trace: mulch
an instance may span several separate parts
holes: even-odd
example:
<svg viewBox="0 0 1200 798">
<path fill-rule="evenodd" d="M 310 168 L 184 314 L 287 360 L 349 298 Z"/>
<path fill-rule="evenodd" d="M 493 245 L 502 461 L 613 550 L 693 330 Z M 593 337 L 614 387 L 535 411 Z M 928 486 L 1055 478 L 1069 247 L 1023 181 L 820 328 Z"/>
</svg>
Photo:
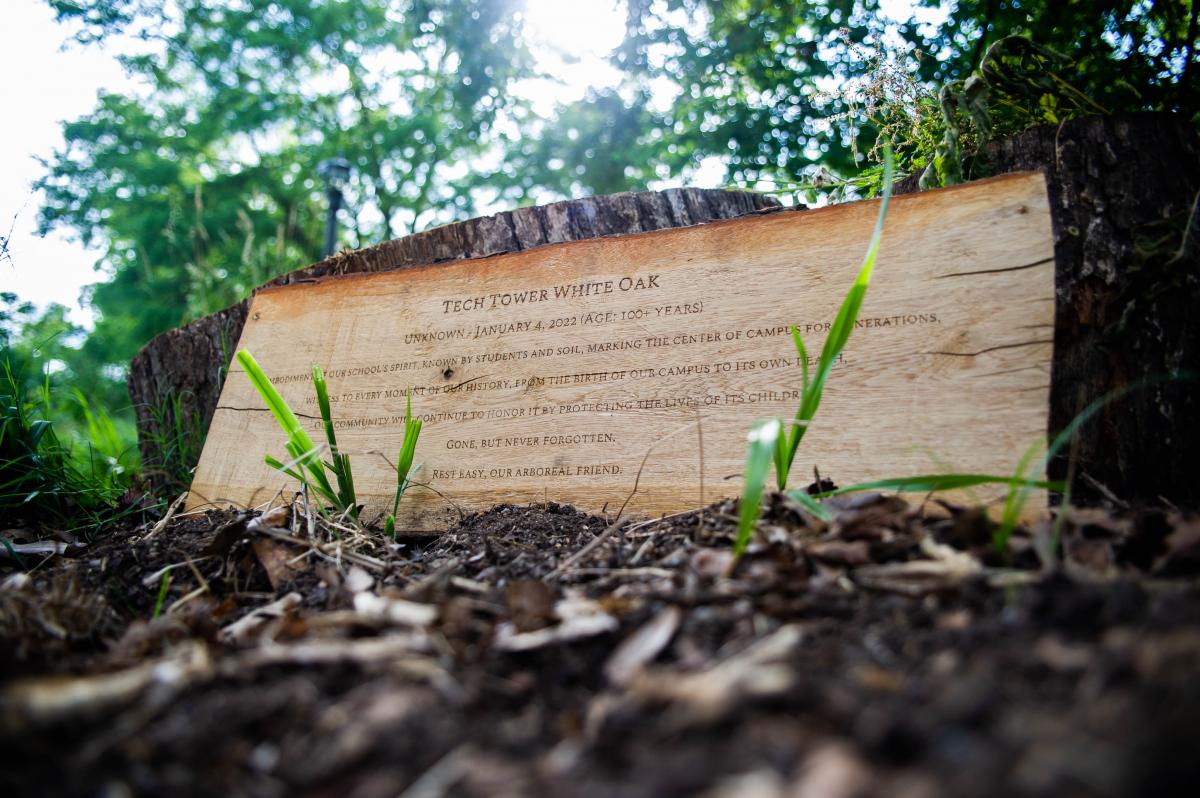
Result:
<svg viewBox="0 0 1200 798">
<path fill-rule="evenodd" d="M 30 573 L 0 565 L 0 795 L 349 796 L 704 796 L 731 798 L 1191 795 L 1200 779 L 1200 518 L 1173 511 L 1070 510 L 1018 529 L 1002 557 L 993 546 L 994 525 L 981 510 L 868 494 L 840 502 L 834 522 L 822 522 L 782 495 L 769 499 L 745 557 L 733 561 L 736 501 L 662 519 L 634 520 L 590 515 L 563 505 L 501 506 L 465 518 L 439 537 L 388 541 L 380 534 L 314 521 L 290 507 L 266 514 L 217 511 L 114 531 L 45 561 Z"/>
</svg>

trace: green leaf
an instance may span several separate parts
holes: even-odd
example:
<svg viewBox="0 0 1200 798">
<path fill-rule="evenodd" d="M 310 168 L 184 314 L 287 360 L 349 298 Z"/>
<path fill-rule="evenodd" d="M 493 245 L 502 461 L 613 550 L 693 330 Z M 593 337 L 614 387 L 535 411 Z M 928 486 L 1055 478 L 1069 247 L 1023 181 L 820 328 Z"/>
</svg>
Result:
<svg viewBox="0 0 1200 798">
<path fill-rule="evenodd" d="M 341 512 L 348 512 L 352 518 L 357 517 L 357 502 L 349 457 L 339 452 L 323 369 L 315 364 L 312 368 L 312 379 L 317 396 L 318 404 L 324 430 L 331 454 L 331 469 L 334 473 L 338 487 L 336 509 Z"/>
<path fill-rule="evenodd" d="M 746 465 L 743 477 L 743 489 L 739 510 L 739 526 L 734 548 L 735 557 L 740 558 L 748 545 L 754 525 L 757 520 L 767 474 L 772 464 L 777 441 L 781 433 L 781 422 L 776 419 L 756 423 L 748 436 L 748 447 Z"/>
<path fill-rule="evenodd" d="M 962 489 L 988 484 L 1025 485 L 1027 480 L 1020 476 L 1008 476 L 966 473 L 948 473 L 946 474 L 930 474 L 877 480 L 846 486 L 819 494 L 823 497 L 866 491 L 885 491 L 919 493 L 928 493 Z M 1062 482 L 1034 481 L 1033 486 L 1051 490 L 1061 490 L 1063 486 Z M 791 491 L 788 496 L 794 496 L 801 491 Z"/>
<path fill-rule="evenodd" d="M 423 423 L 421 419 L 412 417 L 411 387 L 406 392 L 406 412 L 404 426 L 404 435 L 396 465 L 397 486 L 394 498 L 392 514 L 389 518 L 394 536 L 394 517 L 398 509 L 400 500 L 408 488 L 410 474 L 414 472 L 413 463 L 415 456 L 415 450 Z"/>
<path fill-rule="evenodd" d="M 337 507 L 338 499 L 325 474 L 325 468 L 320 460 L 316 446 L 294 413 L 248 350 L 240 350 L 235 356 L 253 385 L 288 438 L 285 447 L 295 462 L 304 466 L 308 475 L 299 481 L 307 483 L 328 502 Z"/>
<path fill-rule="evenodd" d="M 823 521 L 828 522 L 834 520 L 835 516 L 831 511 L 821 504 L 819 500 L 803 489 L 797 489 L 787 493 L 788 496 L 802 505 L 806 511 Z"/>
</svg>

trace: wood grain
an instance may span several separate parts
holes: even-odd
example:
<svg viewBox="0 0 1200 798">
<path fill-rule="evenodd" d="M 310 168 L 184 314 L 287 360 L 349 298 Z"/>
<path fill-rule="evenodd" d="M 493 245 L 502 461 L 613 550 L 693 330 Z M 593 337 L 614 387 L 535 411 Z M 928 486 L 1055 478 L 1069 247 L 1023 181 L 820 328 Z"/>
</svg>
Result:
<svg viewBox="0 0 1200 798">
<path fill-rule="evenodd" d="M 414 488 L 405 500 L 398 526 L 409 531 L 440 530 L 462 513 L 501 502 L 562 501 L 593 511 L 621 506 L 648 451 L 631 513 L 670 513 L 738 492 L 747 431 L 755 419 L 794 414 L 801 375 L 786 325 L 796 324 L 815 354 L 862 259 L 878 205 L 865 202 L 818 210 L 776 213 L 680 229 L 548 246 L 521 253 L 267 289 L 256 295 L 238 347 L 250 349 L 319 440 L 317 412 L 308 373 L 313 362 L 326 369 L 342 451 L 350 452 L 367 519 L 389 504 L 394 478 L 387 464 L 399 450 L 405 390 L 412 386 L 414 411 L 427 419 L 416 456 L 429 489 Z M 794 483 L 807 482 L 813 466 L 841 483 L 938 471 L 1010 473 L 1026 448 L 1046 433 L 1054 316 L 1054 263 L 1045 185 L 1040 174 L 1021 174 L 895 199 L 859 325 L 829 382 L 820 412 L 797 455 Z M 297 487 L 262 463 L 263 453 L 283 456 L 282 434 L 243 374 L 235 368 L 225 383 L 193 485 L 192 509 L 206 503 L 254 505 Z M 991 500 L 998 491 L 979 490 L 976 497 Z"/>
</svg>

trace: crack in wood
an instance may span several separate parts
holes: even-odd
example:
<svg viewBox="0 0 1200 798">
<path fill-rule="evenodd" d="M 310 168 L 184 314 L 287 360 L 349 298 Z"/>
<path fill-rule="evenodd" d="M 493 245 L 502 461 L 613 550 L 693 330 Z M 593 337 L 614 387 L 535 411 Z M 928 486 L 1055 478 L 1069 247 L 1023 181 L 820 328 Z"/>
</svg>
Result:
<svg viewBox="0 0 1200 798">
<path fill-rule="evenodd" d="M 1054 262 L 1055 258 L 1052 256 L 1035 262 L 1018 266 L 962 272 L 950 273 L 935 276 L 934 279 L 944 279 L 953 277 L 970 276 L 986 274 L 1001 273 L 1017 271 L 1033 268 L 1050 263 Z"/>
<path fill-rule="evenodd" d="M 1053 344 L 1053 339 L 1041 339 L 1032 341 L 1004 344 L 990 347 L 974 352 L 931 351 L 922 353 L 928 355 L 943 355 L 961 357 L 974 357 L 983 354 L 995 351 L 1022 347 L 1040 344 Z"/>
<path fill-rule="evenodd" d="M 1030 370 L 1041 370 L 1044 366 L 1036 365 L 1030 365 L 1017 368 L 990 372 L 979 375 L 980 378 L 1010 374 Z"/>
<path fill-rule="evenodd" d="M 239 407 L 224 405 L 219 405 L 214 409 L 219 410 L 227 410 L 241 412 L 270 412 L 269 408 L 249 407 Z M 298 417 L 321 422 L 323 418 L 293 411 L 293 414 Z"/>
<path fill-rule="evenodd" d="M 464 386 L 469 384 L 486 378 L 490 376 L 488 373 L 459 383 L 446 389 L 447 393 L 455 392 Z"/>
</svg>

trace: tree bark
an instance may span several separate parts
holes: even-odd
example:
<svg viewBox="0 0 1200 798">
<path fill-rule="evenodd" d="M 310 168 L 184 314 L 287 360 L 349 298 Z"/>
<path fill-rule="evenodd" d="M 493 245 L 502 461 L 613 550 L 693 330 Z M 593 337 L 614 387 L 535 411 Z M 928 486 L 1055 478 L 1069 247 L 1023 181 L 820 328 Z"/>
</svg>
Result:
<svg viewBox="0 0 1200 798">
<path fill-rule="evenodd" d="M 1085 408 L 1114 391 L 1130 388 L 1129 394 L 1108 403 L 1080 429 L 1072 445 L 1050 464 L 1051 478 L 1070 478 L 1070 502 L 1091 504 L 1114 498 L 1138 506 L 1169 504 L 1192 509 L 1200 507 L 1200 469 L 1194 459 L 1200 451 L 1200 384 L 1185 377 L 1200 373 L 1200 322 L 1192 315 L 1200 311 L 1200 229 L 1195 208 L 1200 190 L 1200 147 L 1195 128 L 1183 117 L 1150 113 L 1115 117 L 1091 117 L 1034 129 L 989 145 L 986 161 L 992 175 L 1029 169 L 1042 171 L 1047 178 L 1056 258 L 1056 321 L 1049 428 L 1053 438 Z M 900 187 L 901 191 L 916 191 L 915 176 Z"/>
<path fill-rule="evenodd" d="M 776 199 L 750 192 L 694 189 L 672 189 L 661 192 L 628 193 L 581 199 L 522 209 L 444 226 L 357 251 L 339 253 L 312 266 L 275 279 L 269 285 L 296 283 L 334 275 L 386 271 L 456 259 L 488 256 L 562 242 L 688 226 L 778 207 Z M 224 382 L 225 375 L 250 307 L 246 301 L 153 338 L 132 361 L 128 385 L 137 416 L 139 443 L 145 472 L 153 487 L 162 490 L 179 489 L 187 485 Z"/>
</svg>

